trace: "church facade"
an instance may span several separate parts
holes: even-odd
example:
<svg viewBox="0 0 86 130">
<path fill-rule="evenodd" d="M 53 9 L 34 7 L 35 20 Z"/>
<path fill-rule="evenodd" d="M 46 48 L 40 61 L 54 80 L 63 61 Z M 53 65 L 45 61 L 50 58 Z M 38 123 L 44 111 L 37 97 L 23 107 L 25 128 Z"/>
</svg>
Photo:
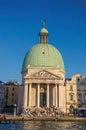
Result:
<svg viewBox="0 0 86 130">
<path fill-rule="evenodd" d="M 56 48 L 52 45 L 48 43 L 48 35 L 49 35 L 48 31 L 45 26 L 45 23 L 43 22 L 41 31 L 39 32 L 39 36 L 40 42 L 34 46 L 26 53 L 23 64 L 22 69 L 22 84 L 19 88 L 19 104 L 18 106 L 19 110 L 26 110 L 26 109 L 35 107 L 38 108 L 42 108 L 46 107 L 48 108 L 53 106 L 60 110 L 66 112 L 64 113 L 69 113 L 69 112 L 72 108 L 73 107 L 77 108 L 78 104 L 77 96 L 77 85 L 73 85 L 73 81 L 72 84 L 72 86 L 69 79 L 65 80 L 65 69 L 63 59 L 60 53 L 57 48 Z M 70 90 L 71 87 L 71 92 Z"/>
</svg>

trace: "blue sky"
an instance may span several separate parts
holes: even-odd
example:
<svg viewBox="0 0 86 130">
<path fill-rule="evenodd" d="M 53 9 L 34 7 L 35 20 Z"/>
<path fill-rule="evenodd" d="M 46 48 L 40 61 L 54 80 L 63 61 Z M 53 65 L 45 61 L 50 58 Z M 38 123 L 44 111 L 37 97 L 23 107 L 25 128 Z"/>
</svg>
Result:
<svg viewBox="0 0 86 130">
<path fill-rule="evenodd" d="M 0 0 L 0 80 L 6 82 L 10 80 L 17 80 L 20 84 L 22 78 L 21 73 L 22 65 L 24 57 L 26 53 L 31 47 L 39 42 L 39 39 L 38 34 L 41 28 L 41 24 L 44 19 L 46 19 L 46 26 L 49 32 L 49 43 L 55 46 L 61 53 L 63 57 L 65 66 L 66 73 L 66 77 L 69 77 L 74 74 L 79 73 L 86 75 L 86 1 L 84 0 L 42 0 L 44 1 L 38 0 Z"/>
</svg>

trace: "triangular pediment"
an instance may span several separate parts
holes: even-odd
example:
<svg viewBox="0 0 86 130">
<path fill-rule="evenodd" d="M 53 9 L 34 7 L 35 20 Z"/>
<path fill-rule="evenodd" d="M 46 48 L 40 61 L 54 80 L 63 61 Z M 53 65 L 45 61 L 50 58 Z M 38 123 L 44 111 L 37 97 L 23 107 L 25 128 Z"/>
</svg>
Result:
<svg viewBox="0 0 86 130">
<path fill-rule="evenodd" d="M 60 80 L 61 78 L 59 76 L 55 75 L 52 73 L 45 70 L 42 70 L 38 72 L 31 75 L 30 77 L 37 78 L 45 78 L 52 79 L 56 79 Z"/>
</svg>

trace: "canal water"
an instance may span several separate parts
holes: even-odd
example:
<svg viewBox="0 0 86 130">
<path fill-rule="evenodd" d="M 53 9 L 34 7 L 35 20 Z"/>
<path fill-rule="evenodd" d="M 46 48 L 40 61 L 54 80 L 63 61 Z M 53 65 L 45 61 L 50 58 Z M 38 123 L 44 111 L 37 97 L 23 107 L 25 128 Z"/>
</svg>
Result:
<svg viewBox="0 0 86 130">
<path fill-rule="evenodd" d="M 74 122 L 76 123 L 72 122 L 64 122 L 50 121 L 25 121 L 27 122 L 22 122 L 8 123 L 4 123 L 0 124 L 0 130 L 86 130 L 86 123 L 84 122 L 80 123 L 82 122 Z"/>
</svg>

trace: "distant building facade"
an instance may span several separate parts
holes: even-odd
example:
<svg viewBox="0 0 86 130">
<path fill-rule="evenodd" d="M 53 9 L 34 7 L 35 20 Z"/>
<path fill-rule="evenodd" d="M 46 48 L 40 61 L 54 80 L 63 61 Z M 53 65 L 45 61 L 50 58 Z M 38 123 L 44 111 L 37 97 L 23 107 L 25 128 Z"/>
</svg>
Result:
<svg viewBox="0 0 86 130">
<path fill-rule="evenodd" d="M 14 104 L 18 105 L 18 90 L 19 84 L 17 82 L 11 81 L 10 82 L 4 83 L 4 107 L 10 107 L 14 105 Z"/>
<path fill-rule="evenodd" d="M 65 84 L 66 99 L 66 112 L 68 113 L 72 113 L 74 108 L 86 108 L 86 76 L 80 74 L 77 74 L 73 75 L 70 79 L 66 79 Z"/>
<path fill-rule="evenodd" d="M 77 82 L 77 93 L 78 103 L 78 107 L 81 108 L 86 108 L 86 76 L 79 74 L 77 76 L 76 74 Z"/>
</svg>

